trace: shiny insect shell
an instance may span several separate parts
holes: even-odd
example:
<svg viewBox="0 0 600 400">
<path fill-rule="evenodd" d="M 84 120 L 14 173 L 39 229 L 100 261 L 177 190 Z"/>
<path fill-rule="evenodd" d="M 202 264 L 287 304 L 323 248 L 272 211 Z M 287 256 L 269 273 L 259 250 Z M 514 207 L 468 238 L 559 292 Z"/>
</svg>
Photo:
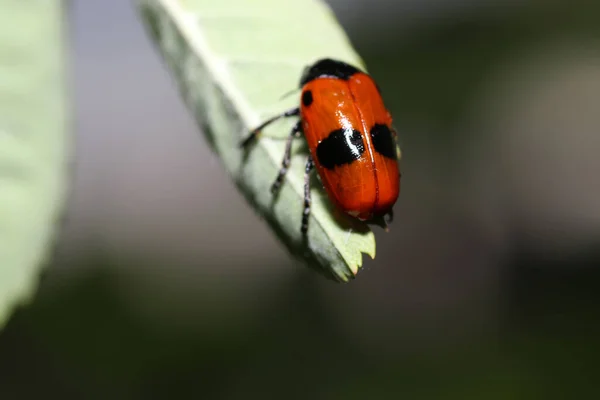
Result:
<svg viewBox="0 0 600 400">
<path fill-rule="evenodd" d="M 278 190 L 289 167 L 292 139 L 303 134 L 310 150 L 305 169 L 305 193 L 303 218 L 301 230 L 306 234 L 310 209 L 309 173 L 315 167 L 330 198 L 339 209 L 352 216 L 364 221 L 387 215 L 392 216 L 392 208 L 398 198 L 400 190 L 400 174 L 397 157 L 396 134 L 392 128 L 392 118 L 385 106 L 376 83 L 369 75 L 346 63 L 330 59 L 322 59 L 305 69 L 300 80 L 301 96 L 300 106 L 273 117 L 254 129 L 242 143 L 243 148 L 249 146 L 264 127 L 281 118 L 300 116 L 300 120 L 294 125 L 286 142 L 285 153 L 279 173 L 271 189 L 273 193 Z"/>
</svg>

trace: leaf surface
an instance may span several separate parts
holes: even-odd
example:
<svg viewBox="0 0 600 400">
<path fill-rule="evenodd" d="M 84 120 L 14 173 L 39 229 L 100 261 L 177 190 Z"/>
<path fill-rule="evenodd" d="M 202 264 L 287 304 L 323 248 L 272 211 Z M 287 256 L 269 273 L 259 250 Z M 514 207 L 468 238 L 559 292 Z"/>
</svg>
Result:
<svg viewBox="0 0 600 400">
<path fill-rule="evenodd" d="M 362 253 L 375 257 L 375 238 L 368 226 L 338 212 L 332 206 L 318 179 L 312 179 L 312 206 L 307 241 L 300 234 L 303 199 L 304 166 L 308 152 L 302 140 L 294 141 L 291 168 L 277 196 L 272 196 L 269 189 L 279 170 L 284 151 L 284 139 L 295 121 L 280 120 L 265 130 L 255 146 L 245 152 L 237 146 L 241 139 L 264 119 L 297 105 L 299 93 L 281 100 L 282 95 L 297 88 L 301 73 L 305 66 L 323 57 L 337 58 L 362 68 L 362 63 L 329 9 L 322 2 L 314 0 L 283 1 L 276 0 L 137 0 L 144 23 L 178 83 L 180 92 L 227 171 L 248 200 L 294 254 L 303 257 L 310 266 L 337 280 L 344 281 L 354 277 L 362 264 Z"/>
</svg>

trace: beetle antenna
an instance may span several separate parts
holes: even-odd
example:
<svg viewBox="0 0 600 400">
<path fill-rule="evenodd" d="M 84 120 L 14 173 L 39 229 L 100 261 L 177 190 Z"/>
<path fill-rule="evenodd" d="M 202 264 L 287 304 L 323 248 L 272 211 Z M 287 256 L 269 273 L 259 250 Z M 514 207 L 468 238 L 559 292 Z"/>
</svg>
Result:
<svg viewBox="0 0 600 400">
<path fill-rule="evenodd" d="M 294 93 L 298 90 L 300 89 L 298 89 L 297 88 L 287 92 L 281 96 L 279 100 L 281 101 L 282 100 L 288 97 Z"/>
</svg>

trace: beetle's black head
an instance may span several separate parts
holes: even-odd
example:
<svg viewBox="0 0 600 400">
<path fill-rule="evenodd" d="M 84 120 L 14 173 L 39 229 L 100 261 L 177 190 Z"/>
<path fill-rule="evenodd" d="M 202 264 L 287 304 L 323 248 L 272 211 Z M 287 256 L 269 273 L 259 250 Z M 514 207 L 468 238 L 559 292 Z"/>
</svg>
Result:
<svg viewBox="0 0 600 400">
<path fill-rule="evenodd" d="M 307 83 L 315 79 L 322 77 L 332 77 L 347 80 L 356 73 L 361 71 L 355 67 L 344 62 L 326 58 L 328 59 L 321 59 L 312 65 L 305 68 L 301 77 L 300 83 L 300 87 L 302 87 Z"/>
</svg>

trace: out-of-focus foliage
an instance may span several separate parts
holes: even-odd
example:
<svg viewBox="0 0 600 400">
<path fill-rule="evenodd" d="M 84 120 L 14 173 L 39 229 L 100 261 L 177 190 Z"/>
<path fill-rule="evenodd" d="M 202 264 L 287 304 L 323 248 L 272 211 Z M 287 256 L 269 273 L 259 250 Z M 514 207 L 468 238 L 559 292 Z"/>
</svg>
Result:
<svg viewBox="0 0 600 400">
<path fill-rule="evenodd" d="M 55 228 L 62 205 L 66 174 L 67 140 L 64 77 L 64 42 L 62 1 L 46 1 L 40 2 L 1 0 L 0 5 L 0 329 L 16 305 L 28 300 L 37 286 L 40 270 L 54 241 Z"/>
</svg>

